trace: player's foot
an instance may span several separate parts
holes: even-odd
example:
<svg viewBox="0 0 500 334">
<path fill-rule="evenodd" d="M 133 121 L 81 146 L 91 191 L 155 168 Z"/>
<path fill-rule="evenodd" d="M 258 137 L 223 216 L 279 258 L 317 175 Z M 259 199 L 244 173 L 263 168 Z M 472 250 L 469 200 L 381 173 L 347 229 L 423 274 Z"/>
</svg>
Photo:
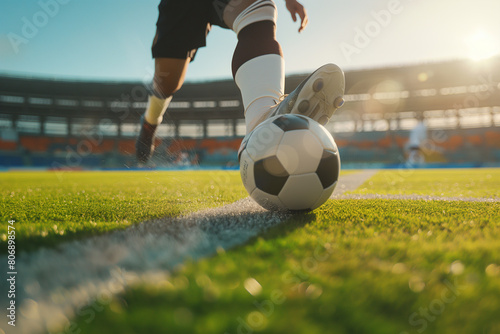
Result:
<svg viewBox="0 0 500 334">
<path fill-rule="evenodd" d="M 287 113 L 304 115 L 313 119 L 324 126 L 327 123 L 335 111 L 345 103 L 343 98 L 345 85 L 344 73 L 336 64 L 326 64 L 319 68 L 301 82 L 297 88 L 283 99 L 272 111 L 266 118 L 281 114 L 287 114 Z"/>
<path fill-rule="evenodd" d="M 151 156 L 154 150 L 154 141 L 155 133 L 158 126 L 150 124 L 145 120 L 143 115 L 141 118 L 141 127 L 140 132 L 135 145 L 136 149 L 136 158 L 139 163 L 146 163 Z"/>
</svg>

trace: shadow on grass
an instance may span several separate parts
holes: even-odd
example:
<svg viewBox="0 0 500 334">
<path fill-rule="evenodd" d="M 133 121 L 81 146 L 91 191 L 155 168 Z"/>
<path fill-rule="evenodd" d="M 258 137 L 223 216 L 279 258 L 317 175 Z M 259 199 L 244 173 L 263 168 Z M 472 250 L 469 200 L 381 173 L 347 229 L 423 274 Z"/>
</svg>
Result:
<svg viewBox="0 0 500 334">
<path fill-rule="evenodd" d="M 259 240 L 270 240 L 282 238 L 303 227 L 310 223 L 315 222 L 317 218 L 315 213 L 311 211 L 301 211 L 290 213 L 267 211 L 262 212 L 252 212 L 240 214 L 237 219 L 230 215 L 219 215 L 218 220 L 226 221 L 231 220 L 231 227 L 226 226 L 223 228 L 228 228 L 228 232 L 232 231 L 237 233 L 238 229 L 242 229 L 248 231 L 254 229 L 259 229 L 258 233 L 250 237 L 245 241 L 230 247 L 231 251 L 255 244 Z M 218 228 L 221 225 L 217 224 Z"/>
<path fill-rule="evenodd" d="M 278 238 L 285 237 L 294 231 L 303 227 L 310 223 L 315 222 L 317 218 L 315 213 L 311 211 L 299 211 L 301 212 L 290 213 L 286 219 L 280 224 L 271 228 L 256 238 L 261 238 L 265 240 L 269 240 Z"/>
<path fill-rule="evenodd" d="M 165 217 L 116 228 L 111 230 L 105 227 L 92 230 L 68 231 L 62 236 L 56 233 L 51 233 L 44 236 L 39 235 L 17 236 L 17 251 L 21 253 L 35 251 L 41 248 L 57 251 L 68 243 L 80 241 L 90 238 L 100 239 L 121 236 L 121 240 L 137 240 L 135 238 L 152 234 L 159 240 L 164 236 L 169 236 L 181 243 L 186 242 L 185 246 L 192 247 L 202 253 L 206 251 L 211 253 L 201 245 L 196 245 L 192 237 L 202 232 L 206 239 L 213 239 L 211 245 L 204 245 L 208 248 L 213 247 L 214 243 L 228 249 L 252 244 L 260 238 L 267 240 L 283 237 L 317 219 L 313 212 L 305 212 L 287 213 L 267 211 L 244 210 L 224 210 L 215 209 L 208 211 L 203 211 L 179 217 Z M 2 251 L 8 247 L 2 247 Z"/>
</svg>

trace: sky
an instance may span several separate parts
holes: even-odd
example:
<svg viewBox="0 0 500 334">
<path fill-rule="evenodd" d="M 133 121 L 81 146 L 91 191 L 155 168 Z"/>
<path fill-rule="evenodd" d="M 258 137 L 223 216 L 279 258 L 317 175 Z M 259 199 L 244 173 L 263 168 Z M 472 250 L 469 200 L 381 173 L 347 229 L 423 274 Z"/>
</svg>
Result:
<svg viewBox="0 0 500 334">
<path fill-rule="evenodd" d="M 301 0 L 309 15 L 309 25 L 302 33 L 298 33 L 299 24 L 293 22 L 283 0 L 275 0 L 278 7 L 277 37 L 284 51 L 287 74 L 307 73 L 326 63 L 332 62 L 347 70 L 441 61 L 464 58 L 479 59 L 500 54 L 500 0 Z M 158 13 L 158 0 L 0 0 L 0 75 L 25 76 L 85 80 L 134 81 L 151 79 L 154 67 L 150 49 Z M 231 30 L 214 27 L 207 38 L 207 47 L 199 50 L 195 60 L 189 67 L 187 81 L 205 81 L 231 78 L 231 58 L 237 39 Z"/>
</svg>

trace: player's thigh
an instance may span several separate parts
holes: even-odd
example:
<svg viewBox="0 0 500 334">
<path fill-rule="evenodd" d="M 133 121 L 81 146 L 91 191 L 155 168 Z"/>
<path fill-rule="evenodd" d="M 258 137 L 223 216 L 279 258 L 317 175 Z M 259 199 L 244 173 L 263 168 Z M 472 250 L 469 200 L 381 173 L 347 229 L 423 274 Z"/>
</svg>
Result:
<svg viewBox="0 0 500 334">
<path fill-rule="evenodd" d="M 238 15 L 245 9 L 252 4 L 260 0 L 230 0 L 226 6 L 223 13 L 223 18 L 224 22 L 228 27 L 232 29 L 234 20 L 235 20 Z"/>
<path fill-rule="evenodd" d="M 153 83 L 155 91 L 167 97 L 173 94 L 183 86 L 188 66 L 191 59 L 189 57 L 185 59 L 171 58 L 155 58 L 155 71 Z"/>
</svg>

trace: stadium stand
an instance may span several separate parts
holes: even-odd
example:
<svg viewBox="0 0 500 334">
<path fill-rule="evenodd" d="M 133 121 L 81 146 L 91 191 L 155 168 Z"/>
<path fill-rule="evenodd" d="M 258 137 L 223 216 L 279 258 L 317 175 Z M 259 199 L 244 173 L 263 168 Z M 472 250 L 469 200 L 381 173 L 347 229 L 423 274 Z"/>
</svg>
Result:
<svg viewBox="0 0 500 334">
<path fill-rule="evenodd" d="M 346 72 L 346 105 L 339 110 L 327 127 L 332 133 L 339 147 L 343 165 L 364 163 L 395 164 L 404 160 L 404 148 L 417 113 L 423 113 L 428 123 L 429 139 L 425 150 L 429 162 L 466 163 L 498 163 L 500 159 L 500 56 L 481 62 L 459 60 L 443 63 L 419 64 L 410 66 L 350 71 Z M 0 78 L 0 167 L 99 168 L 116 168 L 135 165 L 134 161 L 136 126 L 146 104 L 146 90 L 141 82 L 99 82 L 54 80 L 5 76 Z M 197 163 L 210 166 L 237 165 L 237 151 L 242 138 L 243 111 L 239 92 L 232 79 L 207 83 L 187 83 L 175 96 L 164 125 L 168 130 L 157 139 L 152 165 L 163 166 Z M 294 75 L 286 78 L 287 92 L 291 91 L 304 79 L 305 75 Z"/>
</svg>

